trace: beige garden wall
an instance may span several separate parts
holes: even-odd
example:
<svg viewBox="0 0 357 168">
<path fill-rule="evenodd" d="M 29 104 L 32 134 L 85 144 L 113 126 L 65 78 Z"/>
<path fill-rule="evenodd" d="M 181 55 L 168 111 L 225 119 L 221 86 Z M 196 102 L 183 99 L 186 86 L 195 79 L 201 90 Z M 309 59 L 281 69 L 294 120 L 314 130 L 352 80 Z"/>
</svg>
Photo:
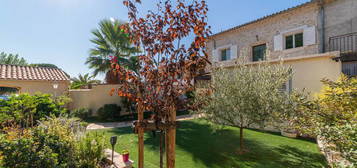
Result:
<svg viewBox="0 0 357 168">
<path fill-rule="evenodd" d="M 108 84 L 104 85 L 97 85 L 92 87 L 92 89 L 82 89 L 70 90 L 69 93 L 70 97 L 72 101 L 69 106 L 71 110 L 76 109 L 82 108 L 86 108 L 90 109 L 93 113 L 93 115 L 96 115 L 98 109 L 106 104 L 116 104 L 122 107 L 122 111 L 121 114 L 124 114 L 126 110 L 123 107 L 121 103 L 121 99 L 117 94 L 113 94 L 113 96 L 110 96 L 110 92 L 112 88 L 118 88 L 118 85 L 111 85 Z"/>
<path fill-rule="evenodd" d="M 267 63 L 276 64 L 282 61 L 284 65 L 291 67 L 293 71 L 292 84 L 292 88 L 300 91 L 304 89 L 305 91 L 310 93 L 313 95 L 319 92 L 322 88 L 321 79 L 325 79 L 324 78 L 332 80 L 336 80 L 340 77 L 342 68 L 341 66 L 341 62 L 333 60 L 333 58 L 338 57 L 340 53 L 338 52 L 328 52 L 330 53 L 316 54 L 296 57 L 288 58 L 281 60 L 276 60 L 266 61 Z M 214 67 L 222 66 L 228 68 L 234 68 L 236 65 L 231 61 L 230 64 L 216 64 Z M 252 66 L 260 64 L 259 62 L 247 63 Z"/>
<path fill-rule="evenodd" d="M 341 62 L 333 60 L 332 58 L 336 57 L 338 53 L 327 53 L 325 54 L 321 54 L 303 57 L 297 59 L 287 60 L 284 64 L 291 66 L 293 70 L 292 84 L 292 88 L 300 90 L 304 89 L 309 92 L 313 95 L 321 91 L 323 85 L 320 81 L 325 78 L 336 81 L 340 77 L 342 68 L 341 66 Z"/>
<path fill-rule="evenodd" d="M 40 81 L 22 80 L 0 80 L 0 87 L 11 87 L 18 88 L 20 93 L 27 93 L 31 94 L 38 93 L 46 93 L 59 96 L 60 95 L 67 94 L 69 83 L 70 85 L 69 81 Z M 56 89 L 52 88 L 54 84 L 58 84 L 58 88 Z"/>
</svg>

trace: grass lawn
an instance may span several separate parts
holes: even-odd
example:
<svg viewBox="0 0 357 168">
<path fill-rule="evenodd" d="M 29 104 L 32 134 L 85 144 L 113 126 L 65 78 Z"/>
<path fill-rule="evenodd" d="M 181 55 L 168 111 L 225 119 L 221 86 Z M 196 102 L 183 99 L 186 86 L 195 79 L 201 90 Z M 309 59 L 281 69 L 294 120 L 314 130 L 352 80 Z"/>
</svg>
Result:
<svg viewBox="0 0 357 168">
<path fill-rule="evenodd" d="M 191 121 L 182 121 L 177 131 L 176 154 L 176 167 L 179 168 L 266 168 L 276 168 L 280 167 L 289 168 L 294 167 L 298 168 L 321 167 L 326 167 L 325 159 L 318 149 L 317 145 L 313 142 L 302 140 L 287 138 L 276 134 L 266 133 L 246 129 L 244 133 L 245 135 L 245 144 L 250 152 L 240 155 L 235 152 L 239 149 L 239 128 L 228 127 L 223 130 L 215 130 L 210 124 L 202 120 L 193 120 Z M 90 132 L 104 133 L 107 139 L 109 148 L 109 136 L 118 135 L 118 143 L 115 150 L 119 152 L 125 149 L 129 149 L 130 153 L 130 158 L 136 162 L 135 167 L 137 167 L 137 135 L 133 134 L 131 128 L 120 128 L 116 129 L 109 129 Z M 145 168 L 155 168 L 159 167 L 159 137 L 154 137 L 149 133 L 145 135 Z"/>
</svg>

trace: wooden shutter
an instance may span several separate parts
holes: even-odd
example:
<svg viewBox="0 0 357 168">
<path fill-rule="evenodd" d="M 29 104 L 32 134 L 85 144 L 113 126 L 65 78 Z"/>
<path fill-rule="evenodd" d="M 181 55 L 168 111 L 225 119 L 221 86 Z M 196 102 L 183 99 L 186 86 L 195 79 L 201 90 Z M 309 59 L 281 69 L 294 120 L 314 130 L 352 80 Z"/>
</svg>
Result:
<svg viewBox="0 0 357 168">
<path fill-rule="evenodd" d="M 231 56 L 231 60 L 233 60 L 237 59 L 238 55 L 238 46 L 236 45 L 232 45 L 230 48 Z"/>
<path fill-rule="evenodd" d="M 279 35 L 274 36 L 274 51 L 279 51 L 283 50 L 283 37 L 280 33 Z"/>
<path fill-rule="evenodd" d="M 316 30 L 315 26 L 311 26 L 313 27 L 308 27 L 304 28 L 303 37 L 303 42 L 304 44 L 302 45 L 306 46 L 316 44 Z"/>
</svg>

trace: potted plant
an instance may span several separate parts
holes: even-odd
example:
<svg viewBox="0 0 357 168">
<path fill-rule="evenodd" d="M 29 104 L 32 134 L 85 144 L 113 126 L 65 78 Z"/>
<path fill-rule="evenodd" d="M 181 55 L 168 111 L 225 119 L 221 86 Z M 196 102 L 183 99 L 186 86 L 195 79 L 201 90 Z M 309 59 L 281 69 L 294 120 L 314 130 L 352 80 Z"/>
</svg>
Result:
<svg viewBox="0 0 357 168">
<path fill-rule="evenodd" d="M 124 163 L 129 161 L 129 151 L 127 150 L 123 150 L 121 154 L 123 158 L 123 161 Z"/>
</svg>

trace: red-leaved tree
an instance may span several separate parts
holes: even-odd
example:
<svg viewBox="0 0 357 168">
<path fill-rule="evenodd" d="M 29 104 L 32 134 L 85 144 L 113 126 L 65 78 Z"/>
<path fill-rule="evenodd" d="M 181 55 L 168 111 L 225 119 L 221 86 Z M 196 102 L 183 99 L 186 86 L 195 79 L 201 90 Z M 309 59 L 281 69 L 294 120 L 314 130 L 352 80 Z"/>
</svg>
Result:
<svg viewBox="0 0 357 168">
<path fill-rule="evenodd" d="M 156 115 L 155 120 L 165 126 L 162 130 L 166 132 L 166 151 L 167 167 L 171 168 L 175 167 L 176 108 L 179 102 L 179 97 L 189 91 L 193 89 L 193 82 L 199 71 L 204 69 L 208 62 L 208 58 L 206 52 L 206 45 L 207 39 L 210 33 L 210 28 L 207 24 L 207 13 L 208 9 L 205 0 L 194 0 L 188 3 L 183 0 L 177 0 L 173 2 L 169 0 L 158 2 L 156 11 L 148 11 L 145 15 L 139 14 L 137 7 L 142 2 L 139 0 L 124 0 L 124 4 L 128 9 L 129 22 L 127 26 L 120 27 L 128 34 L 133 43 L 141 52 L 139 56 L 140 71 L 136 72 L 131 71 L 126 68 L 121 66 L 114 61 L 112 65 L 113 69 L 123 81 L 121 86 L 112 92 L 117 92 L 119 96 L 124 96 L 129 98 L 137 103 L 138 116 L 139 152 L 139 168 L 143 168 L 143 136 L 144 130 L 143 113 L 146 109 L 155 112 Z M 182 41 L 187 41 L 187 37 L 193 38 L 192 42 L 188 44 Z"/>
</svg>

